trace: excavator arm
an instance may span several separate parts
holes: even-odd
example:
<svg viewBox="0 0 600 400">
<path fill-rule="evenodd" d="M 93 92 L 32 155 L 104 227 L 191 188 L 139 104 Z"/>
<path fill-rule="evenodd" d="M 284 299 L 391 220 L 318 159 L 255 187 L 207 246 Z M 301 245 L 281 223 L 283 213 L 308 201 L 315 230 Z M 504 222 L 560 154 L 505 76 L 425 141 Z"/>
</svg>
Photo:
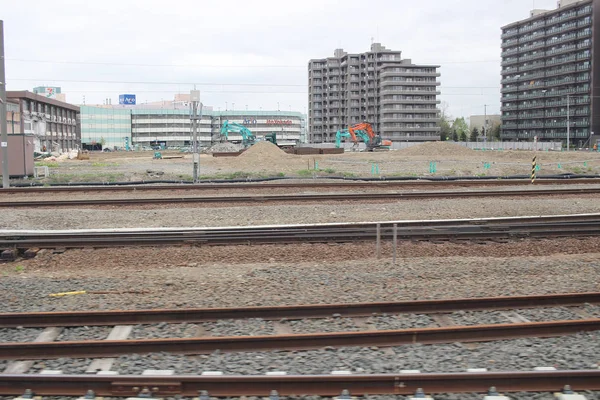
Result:
<svg viewBox="0 0 600 400">
<path fill-rule="evenodd" d="M 249 145 L 254 144 L 256 138 L 252 132 L 247 128 L 243 125 L 235 123 L 231 123 L 227 120 L 225 120 L 222 125 L 221 131 L 221 135 L 225 136 L 226 140 L 228 140 L 228 134 L 231 132 L 239 133 L 242 137 L 242 142 L 245 146 Z"/>
</svg>

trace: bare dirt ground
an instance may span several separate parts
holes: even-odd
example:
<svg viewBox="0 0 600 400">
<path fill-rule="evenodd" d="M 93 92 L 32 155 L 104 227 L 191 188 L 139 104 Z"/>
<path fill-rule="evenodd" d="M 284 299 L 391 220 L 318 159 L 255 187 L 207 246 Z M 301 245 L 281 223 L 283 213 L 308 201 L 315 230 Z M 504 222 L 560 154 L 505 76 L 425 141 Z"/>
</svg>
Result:
<svg viewBox="0 0 600 400">
<path fill-rule="evenodd" d="M 203 179 L 220 179 L 294 176 L 305 177 L 320 176 L 372 177 L 431 176 L 489 176 L 530 175 L 533 156 L 537 156 L 537 164 L 541 167 L 538 173 L 544 175 L 569 173 L 582 174 L 600 174 L 600 153 L 588 152 L 477 151 L 446 142 L 427 143 L 401 150 L 369 153 L 361 152 L 336 155 L 317 155 L 303 156 L 287 154 L 268 142 L 260 142 L 238 157 L 214 157 L 204 153 L 200 159 L 200 174 Z M 89 161 L 71 160 L 49 163 L 51 177 L 39 180 L 45 183 L 130 181 L 163 179 L 168 180 L 192 180 L 192 155 L 171 151 L 164 151 L 162 160 L 152 160 L 154 152 L 131 152 L 91 153 Z"/>
</svg>

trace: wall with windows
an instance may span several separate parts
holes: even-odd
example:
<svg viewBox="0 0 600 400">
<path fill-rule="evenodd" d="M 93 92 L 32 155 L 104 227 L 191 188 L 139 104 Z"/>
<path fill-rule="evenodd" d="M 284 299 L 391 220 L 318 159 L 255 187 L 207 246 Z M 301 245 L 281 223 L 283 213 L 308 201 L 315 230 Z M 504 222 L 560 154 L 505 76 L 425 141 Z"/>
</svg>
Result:
<svg viewBox="0 0 600 400">
<path fill-rule="evenodd" d="M 114 149 L 126 148 L 132 144 L 131 132 L 131 110 L 126 109 L 110 108 L 87 106 L 81 106 L 81 136 L 82 144 L 85 148 L 94 149 L 103 149 L 105 148 Z"/>
</svg>

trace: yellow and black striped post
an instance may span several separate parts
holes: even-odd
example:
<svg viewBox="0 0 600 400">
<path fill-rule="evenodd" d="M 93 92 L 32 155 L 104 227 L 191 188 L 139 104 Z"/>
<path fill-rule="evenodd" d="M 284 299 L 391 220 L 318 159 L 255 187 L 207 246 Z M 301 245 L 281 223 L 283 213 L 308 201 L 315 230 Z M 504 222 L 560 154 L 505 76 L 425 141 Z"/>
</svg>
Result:
<svg viewBox="0 0 600 400">
<path fill-rule="evenodd" d="M 535 183 L 536 173 L 536 156 L 534 156 L 532 162 L 531 179 L 531 183 L 533 184 Z"/>
</svg>

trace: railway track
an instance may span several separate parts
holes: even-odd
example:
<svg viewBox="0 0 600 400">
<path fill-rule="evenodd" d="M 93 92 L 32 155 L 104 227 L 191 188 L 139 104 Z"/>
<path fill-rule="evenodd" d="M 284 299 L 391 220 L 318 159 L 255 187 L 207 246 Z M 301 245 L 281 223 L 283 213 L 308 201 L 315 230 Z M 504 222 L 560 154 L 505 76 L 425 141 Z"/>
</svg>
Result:
<svg viewBox="0 0 600 400">
<path fill-rule="evenodd" d="M 217 321 L 232 318 L 264 318 L 278 322 L 304 318 L 359 318 L 369 316 L 408 313 L 426 313 L 448 327 L 404 330 L 406 346 L 421 342 L 421 333 L 439 335 L 429 343 L 494 340 L 515 337 L 545 337 L 584 331 L 593 326 L 600 331 L 600 320 L 550 321 L 540 323 L 467 326 L 452 326 L 451 312 L 462 311 L 508 310 L 514 317 L 521 308 L 542 309 L 548 307 L 574 307 L 575 313 L 581 313 L 581 305 L 600 305 L 600 292 L 550 295 L 348 304 L 334 304 L 224 309 L 194 309 L 23 313 L 0 314 L 0 329 L 46 326 L 40 337 L 46 335 L 44 341 L 19 343 L 0 343 L 0 359 L 51 359 L 57 357 L 77 357 L 94 358 L 85 374 L 65 375 L 58 371 L 37 374 L 25 372 L 33 365 L 33 361 L 13 361 L 0 376 L 0 395 L 19 395 L 28 390 L 37 395 L 50 396 L 81 396 L 91 391 L 97 396 L 130 397 L 196 396 L 200 393 L 211 397 L 302 395 L 335 396 L 346 390 L 352 395 L 397 394 L 413 394 L 422 388 L 425 393 L 486 393 L 493 385 L 503 392 L 542 391 L 556 392 L 569 385 L 576 390 L 600 390 L 600 370 L 550 370 L 495 372 L 480 370 L 461 373 L 421 373 L 417 371 L 400 371 L 394 374 L 353 374 L 343 371 L 325 375 L 289 375 L 284 372 L 273 372 L 266 375 L 224 375 L 218 372 L 205 372 L 200 375 L 176 375 L 174 371 L 145 370 L 143 375 L 123 375 L 110 371 L 113 359 L 105 358 L 137 352 L 145 345 L 144 352 L 197 353 L 199 348 L 188 348 L 182 341 L 213 341 L 221 351 L 243 351 L 231 343 L 252 340 L 251 350 L 288 350 L 326 345 L 319 338 L 328 337 L 330 346 L 373 346 L 399 345 L 399 342 L 381 343 L 382 334 L 397 335 L 402 331 L 375 331 L 316 334 L 277 335 L 261 337 L 212 337 L 193 339 L 116 340 L 113 333 L 127 324 L 151 324 L 159 321 L 172 323 Z M 52 342 L 47 331 L 63 326 L 99 325 L 115 326 L 107 341 Z M 346 343 L 342 336 L 362 334 L 363 341 Z M 298 339 L 307 342 L 317 340 L 307 347 L 299 344 Z M 168 349 L 164 343 L 172 343 Z"/>
<path fill-rule="evenodd" d="M 9 208 L 58 207 L 93 206 L 133 206 L 153 204 L 203 204 L 264 203 L 313 202 L 320 203 L 328 201 L 359 201 L 427 199 L 450 198 L 495 197 L 531 197 L 548 196 L 587 195 L 600 193 L 600 188 L 569 188 L 565 189 L 541 189 L 519 190 L 488 190 L 482 191 L 404 192 L 392 193 L 388 192 L 370 193 L 347 193 L 272 195 L 233 196 L 183 197 L 129 198 L 94 199 L 56 200 L 10 201 L 0 201 L 0 207 Z"/>
<path fill-rule="evenodd" d="M 383 239 L 392 239 L 395 225 L 398 239 L 418 241 L 459 241 L 463 240 L 492 241 L 502 241 L 525 238 L 585 237 L 600 235 L 600 214 L 581 214 L 579 215 L 452 220 L 410 221 L 300 225 L 255 226 L 247 227 L 135 229 L 131 230 L 115 229 L 59 231 L 30 231 L 8 230 L 0 231 L 0 248 L 12 251 L 47 248 L 121 247 L 128 246 L 188 245 L 218 245 L 310 243 L 349 242 L 374 240 L 378 236 Z"/>
<path fill-rule="evenodd" d="M 502 392 L 560 392 L 567 384 L 575 390 L 600 390 L 600 370 L 570 370 L 566 371 L 530 371 L 424 374 L 331 375 L 221 376 L 184 375 L 180 376 L 138 376 L 134 375 L 112 376 L 84 375 L 38 375 L 30 374 L 12 375 L 0 374 L 0 395 L 21 395 L 28 389 L 37 395 L 58 396 L 82 396 L 91 389 L 95 395 L 118 397 L 144 396 L 197 396 L 202 393 L 201 399 L 213 397 L 264 396 L 284 396 L 303 395 L 336 396 L 347 390 L 349 395 L 376 395 L 380 394 L 411 395 L 421 389 L 426 393 L 487 393 L 491 386 Z"/>
<path fill-rule="evenodd" d="M 267 320 L 280 320 L 274 324 L 274 332 L 291 332 L 290 328 L 281 322 L 302 318 L 359 317 L 394 314 L 417 313 L 431 314 L 438 327 L 385 330 L 373 330 L 368 328 L 362 331 L 300 334 L 292 333 L 258 336 L 235 336 L 128 340 L 124 338 L 116 339 L 114 334 L 109 340 L 68 341 L 56 342 L 48 339 L 48 333 L 41 332 L 42 339 L 32 342 L 18 342 L 0 343 L 0 360 L 28 360 L 67 357 L 82 358 L 115 357 L 125 354 L 139 354 L 157 352 L 192 354 L 205 354 L 218 350 L 226 352 L 313 349 L 326 347 L 369 346 L 397 346 L 401 345 L 464 342 L 479 342 L 529 337 L 551 337 L 600 330 L 600 318 L 596 318 L 579 309 L 574 311 L 573 320 L 531 322 L 514 311 L 504 315 L 511 323 L 484 325 L 457 326 L 448 313 L 457 311 L 508 310 L 527 308 L 580 306 L 600 303 L 600 293 L 582 293 L 555 295 L 397 302 L 389 303 L 343 304 L 220 309 L 136 310 L 0 314 L 0 328 L 23 327 L 122 326 L 127 325 L 131 327 L 136 324 L 198 322 L 215 321 L 234 318 L 261 318 Z M 61 333 L 54 328 L 54 339 Z M 9 367 L 8 372 L 14 371 L 14 367 Z M 365 326 L 364 319 L 358 324 Z"/>
<path fill-rule="evenodd" d="M 9 188 L 0 190 L 0 195 L 7 194 L 78 192 L 89 192 L 100 191 L 104 192 L 143 191 L 167 191 L 180 190 L 193 191 L 235 189 L 249 190 L 256 189 L 264 190 L 273 189 L 310 189 L 321 188 L 334 189 L 339 188 L 343 189 L 350 188 L 399 188 L 414 187 L 431 188 L 464 187 L 511 186 L 531 186 L 531 181 L 527 179 L 507 179 L 487 180 L 442 180 L 372 181 L 331 181 L 321 182 L 317 181 L 309 182 L 291 182 L 247 183 L 213 183 L 191 184 L 151 184 L 112 186 L 65 186 Z M 548 179 L 538 178 L 534 185 L 591 184 L 600 184 L 600 178 L 570 178 L 566 177 L 561 179 Z"/>
</svg>

